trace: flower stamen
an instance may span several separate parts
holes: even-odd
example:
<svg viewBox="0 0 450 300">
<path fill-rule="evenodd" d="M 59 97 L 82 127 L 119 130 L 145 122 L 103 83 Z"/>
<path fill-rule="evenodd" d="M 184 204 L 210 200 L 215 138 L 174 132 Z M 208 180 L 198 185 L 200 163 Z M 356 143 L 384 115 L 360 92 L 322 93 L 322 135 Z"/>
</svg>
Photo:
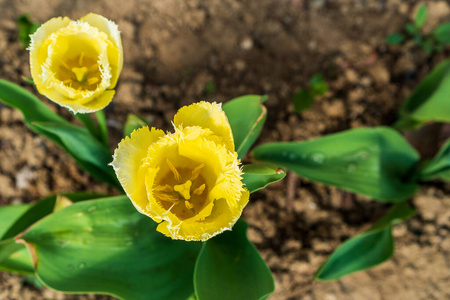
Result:
<svg viewBox="0 0 450 300">
<path fill-rule="evenodd" d="M 201 171 L 205 166 L 206 165 L 202 163 L 202 164 L 197 167 L 192 171 L 192 175 L 190 180 L 193 181 L 198 177 Z"/>
<path fill-rule="evenodd" d="M 166 161 L 169 167 L 173 174 L 175 179 L 177 182 L 181 182 L 182 180 L 182 179 L 178 171 L 175 167 L 169 160 L 170 159 L 166 159 Z"/>
<path fill-rule="evenodd" d="M 193 194 L 197 195 L 201 195 L 205 189 L 206 187 L 205 183 L 204 185 L 203 183 L 202 185 L 193 191 Z"/>
</svg>

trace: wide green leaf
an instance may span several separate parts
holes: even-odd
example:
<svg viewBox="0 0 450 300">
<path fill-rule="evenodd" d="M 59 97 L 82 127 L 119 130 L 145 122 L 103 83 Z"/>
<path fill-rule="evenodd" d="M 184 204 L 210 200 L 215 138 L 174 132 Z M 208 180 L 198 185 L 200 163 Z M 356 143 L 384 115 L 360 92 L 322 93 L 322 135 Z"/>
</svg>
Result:
<svg viewBox="0 0 450 300">
<path fill-rule="evenodd" d="M 58 137 L 68 153 L 75 159 L 80 166 L 91 174 L 95 178 L 121 189 L 120 183 L 118 181 L 113 169 L 109 164 L 112 160 L 112 156 L 109 150 L 85 128 L 80 127 L 70 124 L 63 124 L 44 122 L 35 122 L 32 124 L 44 132 L 52 134 Z"/>
<path fill-rule="evenodd" d="M 105 199 L 78 202 L 50 215 L 34 225 L 24 233 L 21 239 L 33 249 L 37 276 L 44 284 L 54 289 L 65 292 L 100 293 L 113 295 L 122 299 L 145 300 L 160 299 L 187 299 L 193 292 L 192 278 L 195 263 L 201 244 L 195 242 L 175 241 L 156 231 L 157 224 L 148 217 L 138 213 L 126 196 L 121 196 Z"/>
<path fill-rule="evenodd" d="M 13 223 L 10 223 L 2 237 L 2 239 L 7 239 L 16 236 L 34 223 L 43 218 L 49 214 L 53 212 L 58 195 L 51 195 L 40 200 L 34 204 L 29 206 L 29 208 L 22 213 Z M 65 193 L 59 194 L 68 198 L 73 202 L 83 201 L 90 199 L 95 199 L 100 197 L 104 197 L 103 195 L 91 193 L 81 192 L 77 192 L 75 193 Z"/>
<path fill-rule="evenodd" d="M 378 265 L 390 258 L 393 254 L 394 250 L 394 240 L 392 236 L 392 225 L 400 221 L 410 218 L 416 211 L 404 203 L 400 203 L 393 206 L 382 219 L 378 222 L 369 230 L 346 241 L 336 249 L 323 265 L 319 268 L 314 277 L 315 280 L 334 280 L 346 275 Z"/>
<path fill-rule="evenodd" d="M 282 169 L 270 165 L 260 164 L 248 164 L 243 166 L 243 182 L 250 193 L 257 191 L 264 188 L 268 185 L 272 183 L 276 182 L 284 178 L 286 174 Z"/>
<path fill-rule="evenodd" d="M 450 43 L 450 22 L 449 22 L 442 24 L 436 28 L 433 32 L 433 34 L 438 41 L 442 43 L 446 44 Z"/>
<path fill-rule="evenodd" d="M 204 243 L 199 255 L 195 266 L 194 281 L 195 292 L 198 300 L 231 300 L 240 299 L 253 300 L 264 299 L 274 292 L 274 283 L 273 278 L 269 269 L 255 248 L 247 239 L 247 229 L 248 225 L 243 220 L 239 220 L 235 225 L 231 231 L 223 233 L 211 239 Z"/>
<path fill-rule="evenodd" d="M 235 149 L 238 154 L 239 158 L 244 158 L 246 154 L 260 134 L 267 116 L 267 112 L 266 107 L 262 104 L 267 98 L 266 96 L 250 95 L 239 97 L 228 102 L 223 105 L 223 109 L 227 116 L 232 130 L 235 144 Z"/>
<path fill-rule="evenodd" d="M 29 209 L 30 205 L 28 204 L 24 204 L 20 205 L 14 205 L 0 206 L 0 240 L 2 240 L 4 235 L 7 231 L 21 216 L 25 211 Z"/>
<path fill-rule="evenodd" d="M 148 123 L 143 119 L 133 114 L 128 114 L 126 122 L 124 128 L 124 137 L 129 137 L 134 130 L 148 125 Z"/>
<path fill-rule="evenodd" d="M 260 146 L 253 151 L 254 159 L 281 166 L 291 170 L 300 175 L 315 181 L 338 187 L 374 198 L 381 201 L 392 202 L 402 201 L 413 195 L 418 187 L 416 182 L 407 179 L 419 159 L 419 155 L 405 140 L 400 134 L 391 128 L 383 127 L 371 128 L 354 129 L 330 135 L 310 141 L 300 142 L 271 143 Z"/>
<path fill-rule="evenodd" d="M 450 181 L 450 138 L 441 148 L 437 155 L 430 161 L 426 163 L 417 170 L 417 178 L 424 181 L 438 178 L 446 181 Z"/>
<path fill-rule="evenodd" d="M 19 205 L 0 206 L 0 270 L 10 272 L 29 274 L 33 274 L 33 268 L 31 258 L 24 245 L 16 244 L 13 238 L 3 239 L 3 236 L 12 225 L 30 208 L 30 204 L 25 204 Z"/>
<path fill-rule="evenodd" d="M 413 93 L 402 105 L 400 109 L 400 119 L 393 125 L 400 130 L 406 130 L 415 129 L 427 122 L 433 121 L 444 122 L 450 122 L 450 60 L 445 60 L 431 71 L 419 85 Z"/>
</svg>

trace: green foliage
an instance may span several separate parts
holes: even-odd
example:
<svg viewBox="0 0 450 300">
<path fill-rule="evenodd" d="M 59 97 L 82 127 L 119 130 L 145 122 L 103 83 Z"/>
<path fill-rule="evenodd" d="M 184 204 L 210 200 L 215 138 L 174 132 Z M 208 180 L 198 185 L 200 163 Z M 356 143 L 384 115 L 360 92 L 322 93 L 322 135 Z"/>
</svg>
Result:
<svg viewBox="0 0 450 300">
<path fill-rule="evenodd" d="M 449 44 L 450 42 L 450 23 L 444 23 L 436 28 L 433 33 L 436 38 L 438 41 L 439 42 L 443 44 Z"/>
<path fill-rule="evenodd" d="M 442 147 L 438 153 L 431 161 L 427 162 L 417 170 L 417 178 L 425 181 L 435 179 L 439 179 L 450 182 L 450 138 Z"/>
<path fill-rule="evenodd" d="M 202 244 L 194 242 L 174 241 L 155 231 L 157 224 L 147 217 L 137 212 L 127 197 L 121 196 L 76 203 L 52 214 L 31 226 L 21 237 L 35 252 L 36 274 L 43 283 L 54 289 L 67 292 L 93 292 L 113 295 L 122 299 L 185 299 L 193 293 L 192 279 L 195 261 Z"/>
<path fill-rule="evenodd" d="M 282 169 L 268 165 L 247 164 L 243 166 L 243 182 L 251 194 L 252 193 L 259 190 L 264 188 L 268 185 L 272 183 L 276 182 L 284 178 L 286 174 Z"/>
<path fill-rule="evenodd" d="M 23 88 L 10 82 L 0 79 L 0 101 L 21 111 L 24 117 L 26 125 L 33 131 L 48 138 L 59 146 L 75 159 L 79 166 L 89 173 L 95 178 L 108 183 L 120 189 L 121 187 L 117 180 L 113 170 L 108 164 L 112 159 L 110 151 L 90 133 L 87 129 L 73 125 L 53 112 L 36 97 L 32 94 Z M 97 156 L 88 156 L 93 154 Z"/>
<path fill-rule="evenodd" d="M 311 78 L 309 83 L 310 87 L 307 89 L 302 89 L 298 90 L 294 97 L 294 108 L 297 113 L 301 113 L 306 110 L 312 106 L 316 97 L 324 95 L 329 89 L 328 85 L 325 81 L 321 75 L 317 74 Z"/>
<path fill-rule="evenodd" d="M 407 23 L 404 28 L 406 33 L 407 33 L 407 37 L 400 33 L 395 33 L 387 36 L 385 40 L 387 44 L 396 45 L 402 44 L 406 39 L 408 37 L 413 40 L 415 45 L 422 46 L 423 50 L 428 54 L 432 54 L 434 52 L 439 52 L 443 50 L 444 46 L 450 44 L 450 23 L 446 23 L 442 24 L 436 28 L 432 33 L 428 35 L 424 35 L 422 32 L 422 28 L 426 21 L 428 16 L 426 5 L 422 4 L 418 9 L 414 19 L 414 23 Z"/>
<path fill-rule="evenodd" d="M 121 190 L 121 186 L 117 179 L 113 169 L 109 164 L 112 160 L 112 156 L 109 149 L 90 134 L 87 129 L 70 124 L 63 124 L 51 122 L 34 122 L 33 125 L 37 127 L 47 135 L 53 135 L 57 137 L 62 144 L 67 153 L 69 153 L 81 167 L 87 171 L 95 178 L 110 184 Z"/>
<path fill-rule="evenodd" d="M 256 140 L 259 136 L 267 116 L 267 112 L 266 107 L 262 104 L 267 98 L 266 96 L 248 95 L 231 100 L 223 105 L 223 109 L 226 114 L 232 130 L 235 144 L 235 148 L 239 158 L 244 158 L 246 154 Z"/>
<path fill-rule="evenodd" d="M 405 36 L 403 34 L 399 33 L 395 33 L 390 35 L 386 38 L 386 43 L 393 45 L 397 45 L 403 43 L 404 39 L 405 41 Z"/>
<path fill-rule="evenodd" d="M 204 93 L 207 94 L 214 94 L 216 90 L 216 83 L 213 81 L 209 81 L 206 85 L 204 89 Z"/>
<path fill-rule="evenodd" d="M 419 6 L 419 7 L 415 17 L 415 24 L 416 28 L 422 28 L 427 18 L 427 9 L 425 4 L 423 4 Z"/>
<path fill-rule="evenodd" d="M 377 222 L 371 229 L 346 241 L 338 247 L 321 267 L 319 268 L 314 277 L 315 280 L 334 280 L 346 275 L 378 265 L 387 260 L 393 255 L 394 249 L 394 240 L 392 236 L 392 226 L 396 223 L 408 219 L 414 215 L 415 211 L 405 203 L 400 203 L 393 206 L 382 219 Z"/>
<path fill-rule="evenodd" d="M 34 274 L 33 266 L 30 255 L 24 244 L 15 244 L 14 237 L 34 223 L 53 212 L 58 197 L 55 195 L 43 199 L 33 205 L 7 206 L 0 207 L 0 242 L 0 270 L 26 274 Z M 100 195 L 89 193 L 68 193 L 63 195 L 72 201 L 80 201 L 100 197 Z"/>
<path fill-rule="evenodd" d="M 129 137 L 134 130 L 148 125 L 147 121 L 133 114 L 129 114 L 126 121 L 124 128 L 124 137 Z"/>
<path fill-rule="evenodd" d="M 399 130 L 407 130 L 416 129 L 426 123 L 431 121 L 444 122 L 450 122 L 450 60 L 445 60 L 431 71 L 418 86 L 413 93 L 402 105 L 400 109 L 400 118 L 393 126 Z"/>
<path fill-rule="evenodd" d="M 34 33 L 40 26 L 40 24 L 36 23 L 30 21 L 29 16 L 28 14 L 24 14 L 17 18 L 16 21 L 18 28 L 18 34 L 19 40 L 21 44 L 24 49 L 28 47 L 30 43 L 30 35 Z"/>
<path fill-rule="evenodd" d="M 302 142 L 281 142 L 266 144 L 258 147 L 253 151 L 254 159 L 282 166 L 293 171 L 299 175 L 316 181 L 346 189 L 384 202 L 397 202 L 402 201 L 413 195 L 418 187 L 416 182 L 407 180 L 410 173 L 416 165 L 419 159 L 419 155 L 404 139 L 399 133 L 392 129 L 385 127 L 380 127 L 372 129 L 354 129 L 330 135 L 310 141 Z"/>
<path fill-rule="evenodd" d="M 19 205 L 1 206 L 0 209 L 0 270 L 3 271 L 27 274 L 33 274 L 33 268 L 31 259 L 24 245 L 16 244 L 13 238 L 4 239 L 3 237 L 8 230 L 20 217 L 24 212 L 28 210 L 30 206 L 28 203 L 24 205 Z"/>
<path fill-rule="evenodd" d="M 7 231 L 10 226 L 27 210 L 29 209 L 30 205 L 28 204 L 25 204 L 21 205 L 0 206 L 0 241 L 4 235 Z"/>
<path fill-rule="evenodd" d="M 247 234 L 247 229 L 248 225 L 244 221 L 240 220 L 234 226 L 232 231 L 225 232 L 211 239 L 204 243 L 199 255 L 195 266 L 194 281 L 195 291 L 196 295 L 199 300 L 207 300 L 211 299 L 220 300 L 227 300 L 244 299 L 253 300 L 264 299 L 274 292 L 274 282 L 270 270 L 265 263 L 254 246 L 248 241 Z"/>
</svg>

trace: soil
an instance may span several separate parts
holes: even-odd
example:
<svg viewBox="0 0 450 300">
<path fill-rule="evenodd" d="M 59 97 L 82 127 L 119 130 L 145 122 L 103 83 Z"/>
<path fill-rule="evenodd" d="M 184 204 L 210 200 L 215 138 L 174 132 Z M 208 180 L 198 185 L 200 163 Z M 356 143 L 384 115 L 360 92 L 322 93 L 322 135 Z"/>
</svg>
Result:
<svg viewBox="0 0 450 300">
<path fill-rule="evenodd" d="M 82 1 L 44 0 L 0 0 L 0 77 L 22 85 L 37 94 L 20 76 L 29 76 L 28 53 L 20 47 L 14 20 L 23 13 L 30 13 L 33 21 L 42 22 L 56 16 L 67 16 L 76 19 L 90 12 L 99 13 L 117 22 L 122 33 L 125 61 L 114 101 L 105 109 L 111 134 L 111 149 L 115 148 L 121 137 L 124 122 L 128 113 L 136 114 L 148 120 L 152 126 L 169 130 L 174 113 L 179 107 L 201 100 L 221 102 L 246 94 L 267 94 L 268 119 L 258 144 L 274 141 L 305 140 L 352 128 L 393 124 L 396 118 L 399 106 L 431 69 L 450 54 L 449 50 L 429 56 L 409 42 L 401 46 L 387 46 L 384 40 L 388 34 L 401 31 L 420 3 L 397 0 L 264 0 L 254 1 L 222 0 Z M 426 183 L 410 202 L 417 210 L 417 215 L 410 220 L 395 227 L 396 251 L 393 259 L 368 271 L 360 272 L 332 282 L 313 282 L 312 277 L 315 271 L 342 241 L 367 229 L 386 210 L 387 205 L 287 174 L 286 179 L 254 194 L 244 212 L 244 217 L 250 225 L 249 235 L 273 272 L 277 289 L 270 299 L 332 300 L 337 299 L 450 299 L 450 185 L 438 182 Z M 79 169 L 68 155 L 47 140 L 31 132 L 24 124 L 20 113 L 0 104 L 0 204 L 29 203 L 49 194 L 70 191 L 115 192 Z M 82 295 L 66 295 L 46 289 L 37 289 L 18 276 L 0 273 L 0 299 L 111 299 L 106 296 Z M 309 79 L 316 73 L 322 74 L 330 85 L 330 92 L 316 100 L 312 108 L 300 115 L 294 113 L 292 101 L 296 90 L 307 86 Z M 424 156 L 431 156 L 450 134 L 447 125 L 438 124 L 408 135 Z M 430 17 L 426 31 L 442 21 L 449 21 L 450 5 L 443 0 L 428 3 Z M 42 97 L 44 102 L 64 116 L 72 117 L 65 111 Z M 434 138 L 424 141 L 431 131 Z"/>
</svg>

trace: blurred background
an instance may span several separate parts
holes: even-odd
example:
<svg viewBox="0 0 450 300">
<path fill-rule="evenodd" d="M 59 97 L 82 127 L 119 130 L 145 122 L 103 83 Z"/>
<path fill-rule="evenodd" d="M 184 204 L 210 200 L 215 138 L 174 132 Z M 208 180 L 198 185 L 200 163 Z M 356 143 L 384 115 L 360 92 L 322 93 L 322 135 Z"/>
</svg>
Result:
<svg viewBox="0 0 450 300">
<path fill-rule="evenodd" d="M 113 101 L 105 110 L 111 135 L 110 145 L 113 150 L 120 141 L 128 112 L 148 120 L 151 126 L 170 131 L 173 116 L 179 107 L 201 100 L 223 102 L 245 94 L 267 94 L 268 119 L 258 142 L 305 140 L 352 128 L 390 125 L 396 120 L 398 108 L 430 70 L 449 55 L 449 49 L 430 55 L 410 42 L 399 45 L 388 45 L 385 39 L 389 34 L 402 31 L 405 23 L 411 20 L 420 2 L 395 0 L 188 0 L 65 1 L 61 0 L 0 0 L 0 78 L 19 84 L 37 94 L 33 86 L 23 80 L 21 76 L 29 76 L 28 52 L 20 46 L 16 19 L 27 12 L 32 22 L 42 23 L 53 17 L 64 16 L 77 19 L 90 12 L 98 13 L 116 22 L 121 32 L 124 51 L 124 66 Z M 250 226 L 249 236 L 273 272 L 277 289 L 270 299 L 334 300 L 339 299 L 450 299 L 450 184 L 428 182 L 410 202 L 419 212 L 414 218 L 395 227 L 396 251 L 392 260 L 368 271 L 360 272 L 333 282 L 313 282 L 312 277 L 315 271 L 342 241 L 369 228 L 387 208 L 385 204 L 301 179 L 290 173 L 284 180 L 254 194 L 243 213 Z M 27 129 L 19 112 L 0 104 L 0 205 L 33 202 L 52 193 L 71 191 L 114 192 L 79 169 L 68 155 L 45 139 Z M 106 296 L 80 295 L 65 295 L 46 289 L 38 289 L 21 277 L 0 272 L 0 299 L 111 299 Z M 314 100 L 312 107 L 300 114 L 294 110 L 293 99 L 299 89 L 308 87 L 310 79 L 319 73 L 329 85 L 328 92 Z M 423 30 L 430 31 L 439 23 L 450 20 L 450 5 L 445 1 L 427 2 L 428 18 Z M 424 133 L 412 136 L 425 155 L 432 155 L 450 131 L 444 126 L 431 128 L 433 142 L 423 142 Z M 69 113 L 41 96 L 46 104 L 66 117 L 73 118 Z"/>
</svg>

